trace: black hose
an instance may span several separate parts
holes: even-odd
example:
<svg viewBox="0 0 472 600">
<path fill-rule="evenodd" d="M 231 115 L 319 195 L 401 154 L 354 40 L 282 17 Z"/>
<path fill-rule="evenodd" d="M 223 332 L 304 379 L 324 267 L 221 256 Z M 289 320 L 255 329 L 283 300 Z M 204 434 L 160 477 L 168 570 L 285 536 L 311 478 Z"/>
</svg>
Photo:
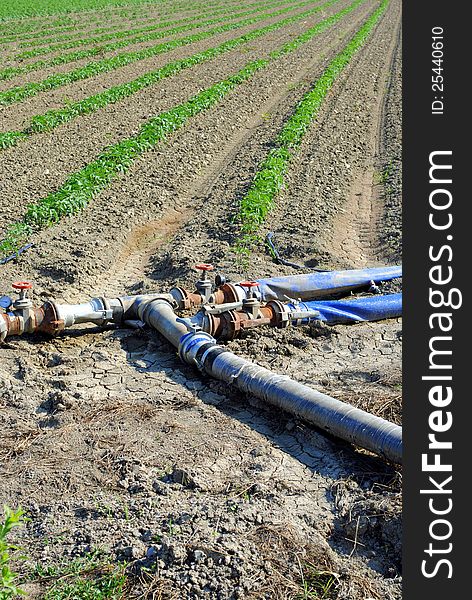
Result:
<svg viewBox="0 0 472 600">
<path fill-rule="evenodd" d="M 291 262 L 286 260 L 281 257 L 279 252 L 275 246 L 272 240 L 274 234 L 273 232 L 269 232 L 266 237 L 266 241 L 269 246 L 270 252 L 276 262 L 280 264 L 301 270 L 306 270 L 306 266 Z M 311 268 L 311 270 L 319 272 L 326 272 L 329 270 L 315 268 Z"/>
<path fill-rule="evenodd" d="M 4 258 L 0 259 L 0 265 L 5 264 L 12 260 L 16 258 L 22 253 L 32 247 L 34 245 L 31 243 L 24 246 L 18 250 L 14 253 Z"/>
</svg>

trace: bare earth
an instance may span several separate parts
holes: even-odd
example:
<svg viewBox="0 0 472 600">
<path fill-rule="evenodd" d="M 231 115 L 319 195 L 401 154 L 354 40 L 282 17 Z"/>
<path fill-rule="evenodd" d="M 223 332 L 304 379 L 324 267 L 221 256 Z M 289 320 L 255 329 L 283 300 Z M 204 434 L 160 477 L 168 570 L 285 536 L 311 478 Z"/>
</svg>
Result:
<svg viewBox="0 0 472 600">
<path fill-rule="evenodd" d="M 53 564 L 100 548 L 115 561 L 129 561 L 136 574 L 144 566 L 156 566 L 152 582 L 137 583 L 129 598 L 301 598 L 307 563 L 317 571 L 332 573 L 336 584 L 325 598 L 397 600 L 401 599 L 401 470 L 366 452 L 345 444 L 183 365 L 167 342 L 149 330 L 101 329 L 82 326 L 53 339 L 33 337 L 11 338 L 0 350 L 0 503 L 23 507 L 31 520 L 15 533 L 28 558 L 17 567 L 23 575 L 37 562 Z M 168 290 L 175 283 L 191 288 L 197 278 L 194 263 L 210 262 L 233 281 L 297 271 L 274 263 L 262 245 L 253 253 L 248 269 L 241 273 L 231 249 L 237 231 L 230 219 L 279 130 L 300 99 L 378 3 L 368 0 L 335 26 L 272 64 L 171 137 L 166 144 L 146 154 L 81 213 L 33 237 L 35 248 L 0 268 L 0 294 L 9 292 L 12 281 L 26 279 L 34 282 L 34 299 L 76 302 L 93 296 Z M 400 1 L 392 0 L 369 40 L 338 79 L 288 173 L 287 184 L 262 233 L 272 231 L 283 257 L 310 267 L 353 268 L 393 264 L 401 259 L 401 92 Z M 104 146 L 133 134 L 145 119 L 180 102 L 261 57 L 349 3 L 341 2 L 311 18 L 163 81 L 125 100 L 0 153 L 0 230 L 22 215 L 27 204 L 58 188 L 67 176 L 97 156 Z M 392 421 L 401 423 L 401 319 L 347 326 L 310 326 L 281 330 L 257 329 L 228 345 L 235 353 Z M 80 98 L 264 25 L 266 21 L 49 93 L 1 110 L 2 130 L 18 127 L 33 114 L 62 104 L 64 97 Z M 40 584 L 26 585 L 29 599 L 42 597 Z"/>
</svg>

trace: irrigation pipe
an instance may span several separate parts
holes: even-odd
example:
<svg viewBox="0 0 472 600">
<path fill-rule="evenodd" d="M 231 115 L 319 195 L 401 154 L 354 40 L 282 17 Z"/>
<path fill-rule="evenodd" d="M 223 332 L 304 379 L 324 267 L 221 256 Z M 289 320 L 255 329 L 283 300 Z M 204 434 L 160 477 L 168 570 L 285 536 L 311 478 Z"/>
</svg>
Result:
<svg viewBox="0 0 472 600">
<path fill-rule="evenodd" d="M 101 297 L 77 305 L 61 305 L 49 300 L 37 308 L 27 296 L 32 283 L 22 281 L 12 284 L 20 296 L 15 300 L 3 295 L 0 310 L 0 343 L 8 336 L 35 333 L 57 334 L 64 329 L 80 323 L 92 323 L 100 326 L 112 322 L 116 324 L 144 323 L 157 331 L 176 347 L 182 360 L 214 378 L 236 386 L 242 391 L 280 408 L 337 437 L 373 452 L 395 463 L 402 462 L 402 430 L 399 426 L 331 397 L 286 376 L 279 375 L 236 355 L 217 343 L 215 336 L 228 339 L 238 336 L 244 329 L 266 325 L 277 327 L 305 324 L 317 320 L 333 323 L 383 319 L 401 315 L 401 293 L 356 299 L 281 303 L 277 298 L 263 304 L 257 296 L 273 293 L 270 286 L 277 282 L 279 294 L 284 281 L 287 289 L 313 297 L 320 296 L 324 284 L 330 291 L 354 287 L 370 281 L 373 275 L 381 278 L 401 276 L 401 267 L 315 274 L 239 283 L 233 286 L 220 281 L 215 290 L 207 275 L 212 265 L 197 265 L 202 274 L 194 292 L 190 293 L 181 288 L 175 287 L 167 294 L 151 294 L 108 299 Z M 201 308 L 193 318 L 180 318 L 175 311 L 197 306 Z M 297 287 L 292 284 L 297 277 Z"/>
<path fill-rule="evenodd" d="M 371 451 L 395 463 L 402 463 L 402 427 L 319 392 L 286 376 L 276 374 L 262 367 L 236 355 L 217 343 L 215 339 L 207 333 L 198 330 L 188 331 L 188 325 L 176 316 L 170 303 L 162 299 L 142 302 L 136 310 L 139 318 L 158 331 L 177 348 L 183 361 L 196 367 L 210 376 L 235 386 L 245 393 L 249 393 L 262 400 L 274 405 L 335 436 Z"/>
</svg>

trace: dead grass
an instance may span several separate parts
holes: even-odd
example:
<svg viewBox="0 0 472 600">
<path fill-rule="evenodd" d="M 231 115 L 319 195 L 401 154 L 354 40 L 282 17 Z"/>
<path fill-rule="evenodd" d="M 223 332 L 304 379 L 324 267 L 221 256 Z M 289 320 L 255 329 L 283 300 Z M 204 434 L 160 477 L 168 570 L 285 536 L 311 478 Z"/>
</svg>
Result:
<svg viewBox="0 0 472 600">
<path fill-rule="evenodd" d="M 278 600 L 334 600 L 338 597 L 337 592 L 339 575 L 335 572 L 333 561 L 328 550 L 315 545 L 304 546 L 292 528 L 288 525 L 264 525 L 255 529 L 249 536 L 258 547 L 266 567 L 267 576 L 260 590 L 252 593 L 249 597 L 255 600 L 269 599 Z"/>
</svg>

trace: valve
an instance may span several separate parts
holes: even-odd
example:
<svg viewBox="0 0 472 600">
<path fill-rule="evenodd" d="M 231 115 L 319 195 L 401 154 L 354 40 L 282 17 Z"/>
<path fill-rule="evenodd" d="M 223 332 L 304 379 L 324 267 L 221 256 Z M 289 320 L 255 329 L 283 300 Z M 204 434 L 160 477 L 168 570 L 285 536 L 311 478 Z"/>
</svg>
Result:
<svg viewBox="0 0 472 600">
<path fill-rule="evenodd" d="M 203 279 L 205 277 L 207 272 L 209 271 L 213 271 L 214 270 L 214 266 L 210 264 L 206 263 L 200 263 L 196 265 L 195 264 L 195 268 L 202 271 L 202 273 Z"/>
<path fill-rule="evenodd" d="M 12 284 L 13 288 L 18 291 L 19 295 L 18 299 L 13 302 L 13 309 L 18 310 L 30 309 L 33 305 L 32 300 L 28 296 L 28 290 L 31 290 L 33 287 L 32 283 L 25 281 L 19 281 Z"/>
<path fill-rule="evenodd" d="M 247 298 L 251 298 L 254 297 L 254 292 L 253 294 L 252 288 L 260 286 L 259 285 L 259 283 L 254 281 L 243 281 L 245 282 L 240 282 L 239 285 L 244 288 L 248 288 L 246 294 L 247 294 Z"/>
<path fill-rule="evenodd" d="M 213 285 L 210 279 L 209 280 L 208 272 L 214 270 L 214 266 L 210 264 L 206 263 L 202 263 L 195 265 L 195 269 L 202 271 L 200 279 L 196 283 L 196 288 L 202 297 L 204 304 L 208 303 L 212 292 Z"/>
<path fill-rule="evenodd" d="M 254 288 L 259 286 L 258 282 L 252 281 L 245 281 L 239 283 L 240 287 L 247 289 L 246 292 L 246 298 L 242 302 L 242 306 L 243 310 L 250 314 L 253 319 L 257 319 L 259 313 L 260 303 L 255 294 Z"/>
</svg>

